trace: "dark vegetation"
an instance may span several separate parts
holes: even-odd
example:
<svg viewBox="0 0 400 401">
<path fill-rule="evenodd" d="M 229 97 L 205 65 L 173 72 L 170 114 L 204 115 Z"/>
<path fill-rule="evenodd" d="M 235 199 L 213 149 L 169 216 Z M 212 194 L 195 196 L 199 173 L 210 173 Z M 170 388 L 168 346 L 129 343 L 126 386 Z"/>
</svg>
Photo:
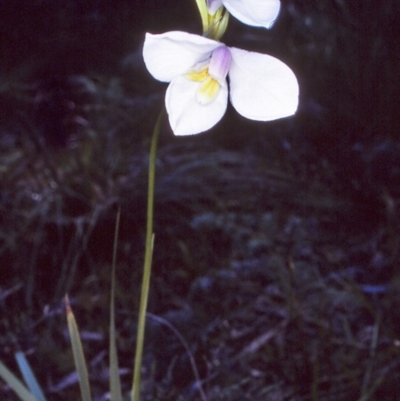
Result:
<svg viewBox="0 0 400 401">
<path fill-rule="evenodd" d="M 328 401 L 396 401 L 400 390 L 400 292 L 399 253 L 400 156 L 398 97 L 400 70 L 396 30 L 399 11 L 395 0 L 351 2 L 336 0 L 304 1 L 286 0 L 276 26 L 269 32 L 243 26 L 232 19 L 225 40 L 228 44 L 275 55 L 294 68 L 301 86 L 301 103 L 296 117 L 265 124 L 242 120 L 232 108 L 211 132 L 188 138 L 175 138 L 165 123 L 158 154 L 155 217 L 155 248 L 144 369 L 143 400 L 200 400 L 187 352 L 167 322 L 183 336 L 194 358 L 209 401 Z M 153 80 L 143 68 L 140 47 L 145 33 L 180 29 L 199 33 L 200 23 L 193 1 L 136 1 L 12 0 L 0 2 L 0 359 L 15 371 L 14 351 L 25 351 L 50 400 L 79 400 L 62 299 L 68 292 L 82 333 L 96 401 L 107 399 L 108 307 L 113 236 L 117 206 L 122 208 L 122 223 L 118 248 L 117 323 L 121 375 L 126 393 L 130 388 L 144 244 L 148 149 L 152 129 L 162 104 L 166 86 Z M 1 400 L 15 400 L 14 395 L 0 382 Z"/>
</svg>

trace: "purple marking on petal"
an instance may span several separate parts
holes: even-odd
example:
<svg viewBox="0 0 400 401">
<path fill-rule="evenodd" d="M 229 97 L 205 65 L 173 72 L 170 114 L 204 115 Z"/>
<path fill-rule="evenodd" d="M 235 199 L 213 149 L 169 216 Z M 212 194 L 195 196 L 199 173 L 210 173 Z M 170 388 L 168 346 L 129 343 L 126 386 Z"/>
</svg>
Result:
<svg viewBox="0 0 400 401">
<path fill-rule="evenodd" d="M 209 75 L 216 79 L 220 81 L 225 79 L 229 71 L 232 57 L 229 48 L 225 46 L 220 46 L 213 51 L 209 65 L 208 70 Z"/>
</svg>

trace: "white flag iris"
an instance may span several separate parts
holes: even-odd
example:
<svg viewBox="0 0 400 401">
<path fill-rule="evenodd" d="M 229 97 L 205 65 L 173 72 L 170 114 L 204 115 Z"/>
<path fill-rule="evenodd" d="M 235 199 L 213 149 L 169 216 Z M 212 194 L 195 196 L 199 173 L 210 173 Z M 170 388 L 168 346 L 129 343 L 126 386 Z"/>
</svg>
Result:
<svg viewBox="0 0 400 401">
<path fill-rule="evenodd" d="M 207 0 L 208 13 L 212 14 L 215 13 L 219 8 L 223 6 L 236 18 L 243 23 L 248 25 L 260 27 L 271 28 L 279 13 L 280 9 L 280 0 Z"/>
<path fill-rule="evenodd" d="M 147 68 L 154 78 L 164 82 L 170 82 L 166 94 L 165 103 L 171 127 L 175 135 L 188 135 L 200 133 L 213 127 L 223 116 L 227 108 L 228 94 L 227 75 L 230 82 L 230 100 L 235 109 L 243 116 L 253 120 L 268 121 L 293 115 L 297 109 L 299 89 L 296 77 L 290 68 L 279 60 L 271 56 L 228 47 L 217 41 L 200 36 L 178 31 L 174 31 L 158 35 L 146 34 L 143 52 L 144 60 Z"/>
</svg>

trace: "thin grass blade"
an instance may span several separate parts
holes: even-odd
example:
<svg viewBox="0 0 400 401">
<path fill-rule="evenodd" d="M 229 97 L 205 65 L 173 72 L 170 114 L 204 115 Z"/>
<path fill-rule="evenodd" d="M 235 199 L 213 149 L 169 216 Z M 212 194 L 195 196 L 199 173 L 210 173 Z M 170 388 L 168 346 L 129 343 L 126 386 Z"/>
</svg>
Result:
<svg viewBox="0 0 400 401">
<path fill-rule="evenodd" d="M 37 381 L 28 361 L 25 356 L 22 352 L 16 352 L 15 357 L 22 375 L 26 384 L 31 392 L 38 401 L 46 401 L 44 394 L 40 386 Z"/>
<path fill-rule="evenodd" d="M 116 401 L 122 401 L 121 383 L 120 383 L 118 359 L 116 341 L 115 316 L 115 287 L 116 265 L 116 260 L 120 219 L 121 210 L 119 206 L 117 214 L 114 238 L 112 269 L 111 287 L 110 312 L 110 347 L 109 351 L 110 357 L 109 365 L 110 375 L 110 386 L 111 400 Z"/>
<path fill-rule="evenodd" d="M 144 341 L 145 327 L 147 307 L 151 273 L 154 239 L 153 227 L 154 191 L 155 183 L 156 161 L 158 139 L 166 109 L 163 109 L 158 116 L 153 132 L 150 149 L 148 180 L 147 216 L 145 254 L 139 311 L 136 345 L 131 401 L 140 401 L 141 373 L 141 369 Z"/>
<path fill-rule="evenodd" d="M 0 376 L 8 385 L 18 396 L 22 401 L 38 401 L 34 396 L 16 376 L 0 361 Z"/>
<path fill-rule="evenodd" d="M 65 300 L 66 304 L 67 320 L 69 332 L 71 340 L 72 349 L 73 349 L 74 360 L 78 375 L 82 399 L 84 401 L 92 401 L 89 382 L 87 368 L 83 351 L 83 349 L 79 333 L 78 327 L 67 296 L 66 296 Z"/>
</svg>

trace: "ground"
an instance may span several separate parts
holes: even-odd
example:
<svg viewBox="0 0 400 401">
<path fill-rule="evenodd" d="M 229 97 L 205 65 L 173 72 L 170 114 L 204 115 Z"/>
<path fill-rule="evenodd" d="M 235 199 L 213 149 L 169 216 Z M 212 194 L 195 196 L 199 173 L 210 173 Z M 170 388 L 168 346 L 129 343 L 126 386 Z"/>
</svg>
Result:
<svg viewBox="0 0 400 401">
<path fill-rule="evenodd" d="M 154 256 L 143 372 L 143 400 L 215 401 L 396 400 L 399 392 L 400 339 L 399 240 L 400 171 L 397 104 L 399 67 L 394 45 L 395 2 L 366 2 L 354 9 L 340 1 L 301 2 L 293 0 L 283 3 L 280 17 L 271 32 L 242 26 L 232 19 L 226 38 L 228 44 L 275 55 L 290 65 L 298 76 L 302 96 L 296 116 L 271 123 L 250 122 L 239 117 L 231 107 L 214 130 L 189 138 L 175 138 L 164 120 L 157 157 Z M 1 33 L 2 64 L 0 78 L 0 264 L 0 360 L 17 373 L 14 352 L 24 351 L 49 400 L 74 400 L 79 398 L 63 303 L 67 292 L 77 319 L 89 365 L 93 396 L 97 400 L 107 400 L 110 273 L 116 212 L 121 207 L 121 223 L 117 253 L 116 321 L 123 393 L 127 396 L 131 385 L 145 231 L 148 153 L 152 129 L 162 105 L 166 86 L 152 80 L 142 64 L 140 46 L 145 31 L 158 32 L 175 29 L 199 32 L 200 25 L 194 4 L 156 3 L 93 1 L 82 7 L 79 2 L 63 1 L 21 1 L 18 10 L 14 2 L 4 6 Z M 16 400 L 4 382 L 0 383 L 1 399 Z"/>
</svg>

